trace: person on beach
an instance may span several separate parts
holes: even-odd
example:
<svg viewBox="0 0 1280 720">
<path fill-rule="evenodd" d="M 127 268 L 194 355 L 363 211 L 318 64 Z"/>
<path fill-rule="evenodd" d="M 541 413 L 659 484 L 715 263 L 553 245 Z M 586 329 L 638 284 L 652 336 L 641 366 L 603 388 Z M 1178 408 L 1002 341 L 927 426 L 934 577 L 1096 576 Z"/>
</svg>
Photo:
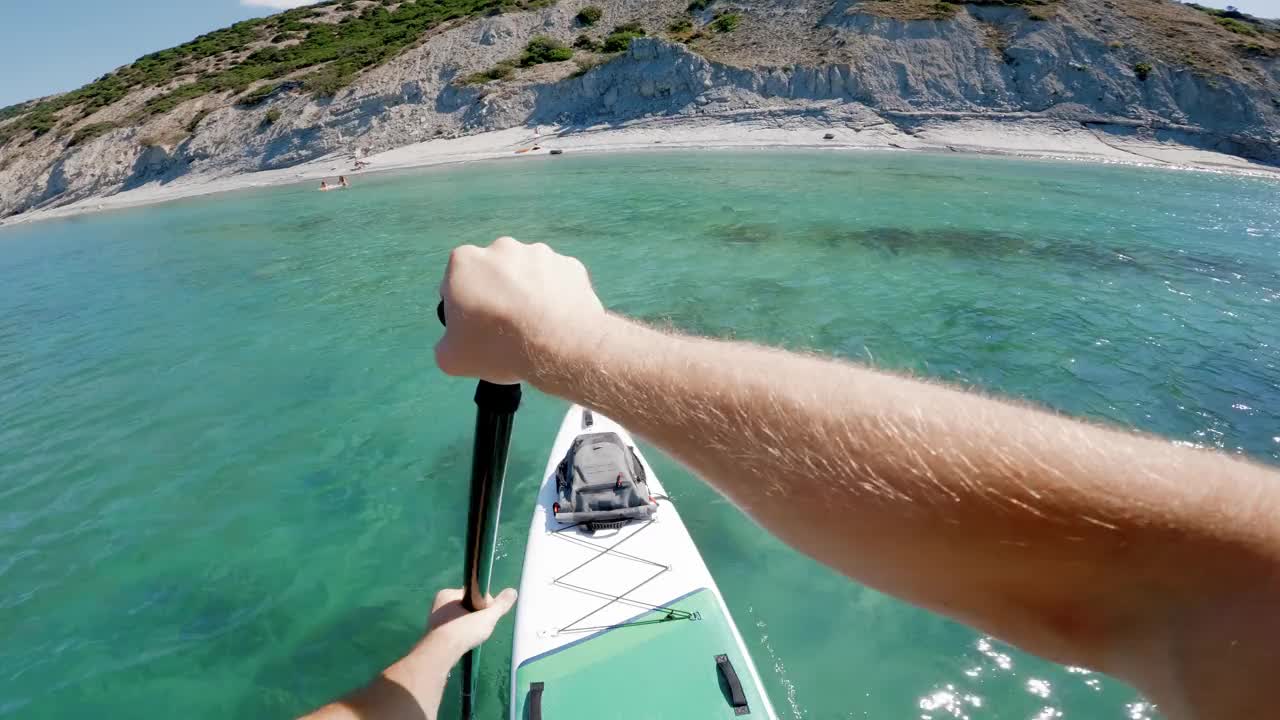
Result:
<svg viewBox="0 0 1280 720">
<path fill-rule="evenodd" d="M 779 539 L 859 582 L 963 622 L 1057 662 L 1089 667 L 1124 679 L 1148 695 L 1170 720 L 1230 720 L 1276 716 L 1271 681 L 1280 659 L 1280 473 L 1240 458 L 1068 418 L 1020 403 L 846 362 L 748 344 L 679 335 L 606 312 L 579 260 L 503 237 L 488 247 L 462 246 L 452 252 L 440 291 L 450 322 L 434 353 L 444 373 L 504 383 L 522 382 L 607 415 L 677 458 Z M 461 589 L 437 594 L 424 639 L 364 689 L 317 711 L 314 718 L 435 717 L 450 667 L 466 652 L 482 643 L 517 597 L 505 589 L 485 608 L 469 614 L 460 608 Z"/>
</svg>

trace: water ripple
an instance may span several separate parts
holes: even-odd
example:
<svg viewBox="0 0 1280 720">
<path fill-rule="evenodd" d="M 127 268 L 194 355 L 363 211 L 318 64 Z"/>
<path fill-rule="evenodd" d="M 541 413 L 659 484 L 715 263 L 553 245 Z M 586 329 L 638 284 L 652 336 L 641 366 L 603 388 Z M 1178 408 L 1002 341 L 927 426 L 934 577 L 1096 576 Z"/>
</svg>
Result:
<svg viewBox="0 0 1280 720">
<path fill-rule="evenodd" d="M 450 247 L 512 233 L 582 257 L 611 308 L 699 333 L 812 349 L 1022 397 L 1066 411 L 1280 464 L 1280 309 L 1280 214 L 1273 183 L 1218 176 L 973 158 L 864 154 L 713 153 L 572 158 L 562 163 L 487 164 L 365 179 L 344 194 L 280 188 L 0 230 L 0 635 L 0 716 L 128 716 L 162 696 L 168 714 L 191 717 L 290 716 L 362 683 L 416 640 L 433 589 L 457 581 L 469 445 L 470 387 L 436 373 L 431 356 L 438 279 Z M 1159 718 L 1158 711 L 1120 683 L 1084 669 L 1059 667 L 852 584 L 781 546 L 674 464 L 653 454 L 744 629 L 776 708 L 789 718 Z M 513 585 L 519 573 L 528 508 L 561 405 L 532 392 L 516 426 L 496 581 Z M 505 629 L 486 649 L 484 717 L 505 715 Z"/>
</svg>

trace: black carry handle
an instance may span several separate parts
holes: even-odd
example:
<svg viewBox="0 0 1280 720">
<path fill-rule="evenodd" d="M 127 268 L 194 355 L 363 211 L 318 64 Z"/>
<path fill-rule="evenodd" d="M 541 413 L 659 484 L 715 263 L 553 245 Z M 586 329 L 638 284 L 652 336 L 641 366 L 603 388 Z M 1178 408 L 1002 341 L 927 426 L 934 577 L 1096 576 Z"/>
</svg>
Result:
<svg viewBox="0 0 1280 720">
<path fill-rule="evenodd" d="M 488 592 L 494 546 L 496 541 L 512 424 L 521 399 L 521 385 L 499 385 L 480 380 L 477 386 L 474 399 L 477 406 L 471 472 L 464 564 L 464 588 L 463 607 L 470 612 L 480 609 Z M 471 720 L 473 712 L 475 650 L 463 655 L 461 682 L 462 687 L 461 716 L 463 720 Z M 446 324 L 444 304 L 442 300 L 437 307 L 437 315 L 442 325 Z"/>
<path fill-rule="evenodd" d="M 728 687 L 729 703 L 734 710 L 735 715 L 746 715 L 750 712 L 747 700 L 741 683 L 731 661 L 725 653 L 715 656 L 717 668 L 722 679 Z"/>
<path fill-rule="evenodd" d="M 544 690 L 544 682 L 532 682 L 528 694 L 526 708 L 526 712 L 524 720 L 542 720 L 542 698 Z"/>
</svg>

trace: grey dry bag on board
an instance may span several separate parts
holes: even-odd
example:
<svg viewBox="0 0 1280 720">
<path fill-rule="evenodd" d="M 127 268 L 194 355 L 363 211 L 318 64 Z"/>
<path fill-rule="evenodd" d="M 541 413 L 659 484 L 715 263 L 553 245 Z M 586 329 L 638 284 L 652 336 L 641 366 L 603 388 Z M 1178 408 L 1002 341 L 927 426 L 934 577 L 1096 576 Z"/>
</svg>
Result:
<svg viewBox="0 0 1280 720">
<path fill-rule="evenodd" d="M 556 470 L 557 500 L 552 509 L 558 522 L 586 524 L 589 530 L 618 527 L 633 519 L 648 519 L 658 509 L 647 485 L 643 466 L 634 452 L 615 432 L 604 432 L 579 435 Z"/>
</svg>

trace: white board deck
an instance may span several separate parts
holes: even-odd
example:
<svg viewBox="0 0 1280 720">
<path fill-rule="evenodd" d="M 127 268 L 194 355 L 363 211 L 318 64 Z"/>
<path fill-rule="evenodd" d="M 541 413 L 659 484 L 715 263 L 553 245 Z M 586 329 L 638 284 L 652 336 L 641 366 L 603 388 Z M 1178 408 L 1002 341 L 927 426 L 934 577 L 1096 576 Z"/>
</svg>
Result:
<svg viewBox="0 0 1280 720">
<path fill-rule="evenodd" d="M 610 636 L 610 641 L 596 645 L 595 652 L 607 657 L 617 643 L 649 644 L 649 653 L 674 652 L 678 642 L 705 642 L 689 638 L 709 639 L 707 652 L 728 652 L 742 662 L 733 664 L 744 686 L 753 686 L 751 717 L 775 718 L 755 667 L 719 591 L 673 503 L 667 499 L 659 478 L 637 448 L 651 493 L 659 500 L 659 508 L 651 521 L 633 520 L 622 528 L 592 533 L 583 528 L 566 526 L 556 521 L 551 510 L 556 498 L 555 470 L 579 434 L 613 431 L 634 448 L 635 443 L 626 430 L 608 418 L 573 405 L 567 413 L 551 449 L 531 523 L 520 585 L 513 640 L 511 718 L 523 720 L 528 716 L 524 706 L 530 678 L 521 676 L 521 667 L 571 647 Z M 659 626 L 675 626 L 664 621 L 642 628 L 633 624 L 636 618 L 680 612 L 682 598 L 701 597 L 701 606 L 724 616 L 697 628 L 702 634 L 687 632 L 676 642 L 654 649 Z M 573 675 L 548 683 L 547 695 L 573 684 Z M 640 717 L 681 717 L 651 706 Z M 597 713 L 581 717 L 633 717 L 625 712 Z M 683 648 L 680 654 L 697 654 L 702 668 L 702 648 Z M 705 658 L 715 683 L 713 654 Z M 726 628 L 721 638 L 710 631 L 711 626 Z M 584 426 L 584 418 L 591 417 L 591 426 Z M 562 668 L 549 674 L 569 672 Z M 548 714 L 548 720 L 563 720 Z"/>
</svg>

